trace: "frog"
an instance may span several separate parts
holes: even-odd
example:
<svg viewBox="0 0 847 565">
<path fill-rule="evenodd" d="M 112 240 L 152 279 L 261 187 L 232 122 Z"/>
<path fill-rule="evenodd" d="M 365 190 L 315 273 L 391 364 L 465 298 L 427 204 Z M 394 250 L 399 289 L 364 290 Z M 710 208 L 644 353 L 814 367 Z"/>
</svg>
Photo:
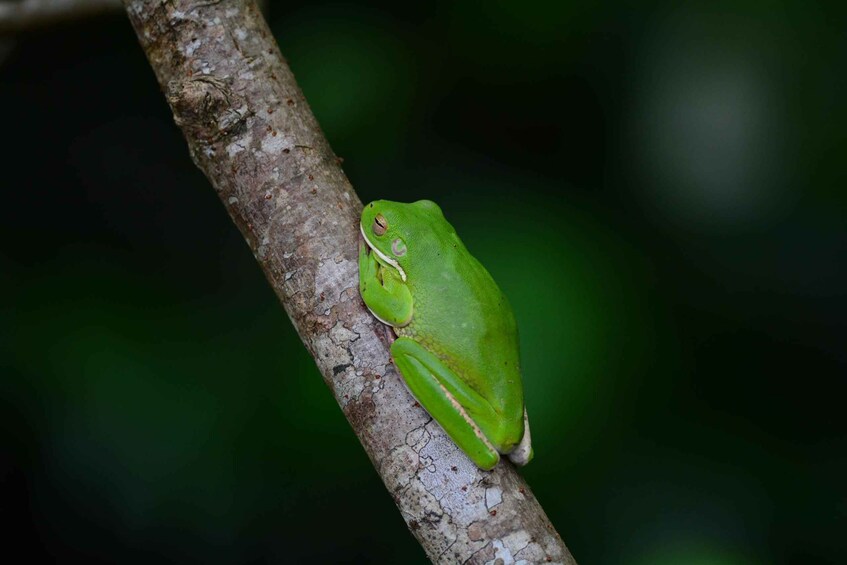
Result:
<svg viewBox="0 0 847 565">
<path fill-rule="evenodd" d="M 429 199 L 410 203 L 376 200 L 364 206 L 361 216 L 358 265 L 360 294 L 366 307 L 380 322 L 389 326 L 391 359 L 414 398 L 443 429 L 452 441 L 482 470 L 492 470 L 505 454 L 513 464 L 526 465 L 533 457 L 520 365 L 519 338 L 515 316 L 508 300 L 485 267 L 470 253 L 437 204 Z"/>
</svg>

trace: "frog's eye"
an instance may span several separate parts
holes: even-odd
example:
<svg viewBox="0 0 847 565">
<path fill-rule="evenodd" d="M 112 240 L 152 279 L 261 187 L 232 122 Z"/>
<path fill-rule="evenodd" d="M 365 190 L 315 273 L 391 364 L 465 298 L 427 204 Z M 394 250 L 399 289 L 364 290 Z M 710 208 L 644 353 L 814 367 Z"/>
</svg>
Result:
<svg viewBox="0 0 847 565">
<path fill-rule="evenodd" d="M 373 232 L 378 236 L 383 235 L 386 231 L 388 227 L 388 223 L 384 216 L 379 214 L 374 218 L 374 222 L 372 228 Z"/>
</svg>

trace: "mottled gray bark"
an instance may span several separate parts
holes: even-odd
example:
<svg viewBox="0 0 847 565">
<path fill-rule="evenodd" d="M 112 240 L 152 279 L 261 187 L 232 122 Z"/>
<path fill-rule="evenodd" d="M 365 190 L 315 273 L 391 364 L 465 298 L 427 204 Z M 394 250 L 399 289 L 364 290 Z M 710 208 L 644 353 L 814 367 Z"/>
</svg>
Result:
<svg viewBox="0 0 847 565">
<path fill-rule="evenodd" d="M 490 473 L 479 470 L 458 449 L 407 392 L 389 358 L 385 329 L 364 307 L 358 293 L 357 246 L 361 204 L 331 150 L 254 2 L 234 1 L 125 1 L 128 14 L 186 139 L 194 162 L 204 171 L 242 233 L 411 530 L 433 562 L 545 562 L 575 563 L 522 477 L 505 461 Z"/>
</svg>

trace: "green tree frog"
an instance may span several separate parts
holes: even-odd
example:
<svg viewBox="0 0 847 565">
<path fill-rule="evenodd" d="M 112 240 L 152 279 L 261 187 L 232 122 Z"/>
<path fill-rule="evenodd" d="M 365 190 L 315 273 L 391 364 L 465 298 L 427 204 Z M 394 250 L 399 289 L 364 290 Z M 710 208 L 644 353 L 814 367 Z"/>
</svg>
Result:
<svg viewBox="0 0 847 565">
<path fill-rule="evenodd" d="M 365 242 L 360 242 L 359 256 L 360 292 L 366 306 L 380 321 L 392 327 L 396 337 L 390 348 L 392 358 L 412 394 L 477 466 L 487 470 L 493 468 L 504 453 L 517 465 L 527 464 L 533 456 L 523 394 L 516 322 L 508 301 L 486 269 L 470 254 L 436 203 L 426 200 L 407 204 L 381 200 L 365 205 L 359 226 Z"/>
</svg>

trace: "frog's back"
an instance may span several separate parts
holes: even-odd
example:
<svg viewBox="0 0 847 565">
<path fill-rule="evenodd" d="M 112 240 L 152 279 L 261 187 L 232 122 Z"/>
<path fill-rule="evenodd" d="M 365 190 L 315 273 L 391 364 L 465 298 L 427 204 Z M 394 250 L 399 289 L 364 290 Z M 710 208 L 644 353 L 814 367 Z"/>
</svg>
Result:
<svg viewBox="0 0 847 565">
<path fill-rule="evenodd" d="M 412 322 L 397 333 L 413 338 L 438 356 L 471 387 L 490 402 L 492 406 L 501 416 L 504 427 L 502 436 L 518 442 L 523 432 L 523 391 L 520 372 L 518 334 L 513 312 L 506 298 L 486 269 L 467 250 L 453 230 L 451 244 L 434 247 L 425 263 L 427 272 L 409 273 L 409 284 L 413 286 L 415 299 Z"/>
</svg>

